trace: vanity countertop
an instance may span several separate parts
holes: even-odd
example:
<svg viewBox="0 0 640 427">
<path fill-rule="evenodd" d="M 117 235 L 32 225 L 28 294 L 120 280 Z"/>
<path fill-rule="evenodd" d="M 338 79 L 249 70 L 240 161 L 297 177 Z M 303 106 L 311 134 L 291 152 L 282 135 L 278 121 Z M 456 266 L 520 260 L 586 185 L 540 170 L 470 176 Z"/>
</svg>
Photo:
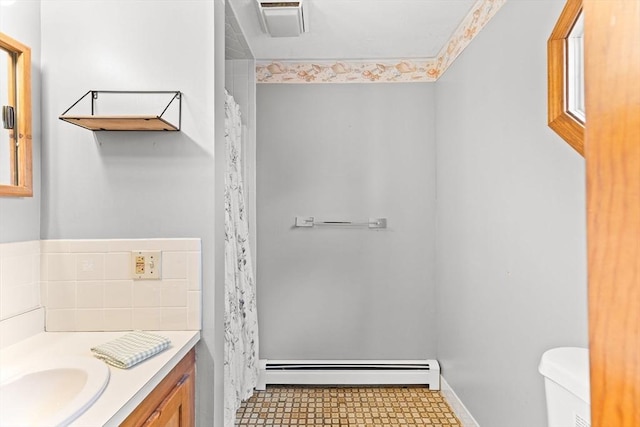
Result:
<svg viewBox="0 0 640 427">
<path fill-rule="evenodd" d="M 193 347 L 200 339 L 200 331 L 150 331 L 171 339 L 171 346 L 166 350 L 126 370 L 109 366 L 110 376 L 109 383 L 98 400 L 70 425 L 76 427 L 118 426 L 144 399 Z M 3 378 L 21 366 L 45 358 L 81 356 L 93 357 L 90 348 L 122 336 L 127 332 L 43 332 L 0 350 L 0 366 Z"/>
</svg>

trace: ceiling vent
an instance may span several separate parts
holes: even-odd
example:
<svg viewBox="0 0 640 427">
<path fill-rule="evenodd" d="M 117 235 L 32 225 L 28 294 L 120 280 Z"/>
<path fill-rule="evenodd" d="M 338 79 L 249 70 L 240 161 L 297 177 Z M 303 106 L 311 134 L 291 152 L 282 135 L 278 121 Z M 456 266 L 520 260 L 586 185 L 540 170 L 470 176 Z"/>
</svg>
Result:
<svg viewBox="0 0 640 427">
<path fill-rule="evenodd" d="M 257 0 L 260 20 L 264 30 L 273 37 L 296 37 L 308 31 L 308 23 L 303 6 L 303 1 L 279 1 Z"/>
</svg>

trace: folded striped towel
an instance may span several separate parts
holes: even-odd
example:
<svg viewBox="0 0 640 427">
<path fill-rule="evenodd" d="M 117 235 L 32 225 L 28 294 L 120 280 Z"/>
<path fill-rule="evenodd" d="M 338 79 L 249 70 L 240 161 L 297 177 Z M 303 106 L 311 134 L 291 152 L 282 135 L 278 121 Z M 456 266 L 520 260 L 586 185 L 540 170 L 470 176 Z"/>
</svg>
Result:
<svg viewBox="0 0 640 427">
<path fill-rule="evenodd" d="M 116 339 L 92 348 L 91 349 L 95 356 L 100 359 L 111 365 L 122 369 L 126 369 L 168 348 L 170 344 L 170 340 L 162 336 L 142 331 L 134 331 Z"/>
</svg>

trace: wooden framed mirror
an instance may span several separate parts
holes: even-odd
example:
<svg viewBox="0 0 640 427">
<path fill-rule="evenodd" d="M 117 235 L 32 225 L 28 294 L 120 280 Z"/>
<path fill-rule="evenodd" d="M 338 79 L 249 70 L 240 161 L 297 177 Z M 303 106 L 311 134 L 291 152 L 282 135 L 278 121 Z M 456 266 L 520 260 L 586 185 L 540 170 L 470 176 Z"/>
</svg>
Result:
<svg viewBox="0 0 640 427">
<path fill-rule="evenodd" d="M 2 106 L 2 126 L 0 130 L 0 196 L 29 197 L 33 195 L 32 182 L 31 83 L 31 53 L 30 48 L 0 32 L 0 102 Z"/>
<path fill-rule="evenodd" d="M 584 156 L 585 115 L 584 110 L 584 44 L 583 39 L 584 29 L 582 9 L 582 0 L 568 0 L 558 20 L 548 41 L 548 125 L 560 136 L 579 153 Z"/>
</svg>

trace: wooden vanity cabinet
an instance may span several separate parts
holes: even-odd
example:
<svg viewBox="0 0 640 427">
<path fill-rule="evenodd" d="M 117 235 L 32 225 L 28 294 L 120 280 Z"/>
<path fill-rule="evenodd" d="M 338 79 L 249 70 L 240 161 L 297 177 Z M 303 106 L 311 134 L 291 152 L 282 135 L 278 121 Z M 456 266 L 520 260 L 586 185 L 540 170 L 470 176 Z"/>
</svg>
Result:
<svg viewBox="0 0 640 427">
<path fill-rule="evenodd" d="M 195 427 L 195 414 L 194 410 L 195 396 L 195 349 L 192 349 L 129 416 L 121 425 L 121 427 Z"/>
</svg>

